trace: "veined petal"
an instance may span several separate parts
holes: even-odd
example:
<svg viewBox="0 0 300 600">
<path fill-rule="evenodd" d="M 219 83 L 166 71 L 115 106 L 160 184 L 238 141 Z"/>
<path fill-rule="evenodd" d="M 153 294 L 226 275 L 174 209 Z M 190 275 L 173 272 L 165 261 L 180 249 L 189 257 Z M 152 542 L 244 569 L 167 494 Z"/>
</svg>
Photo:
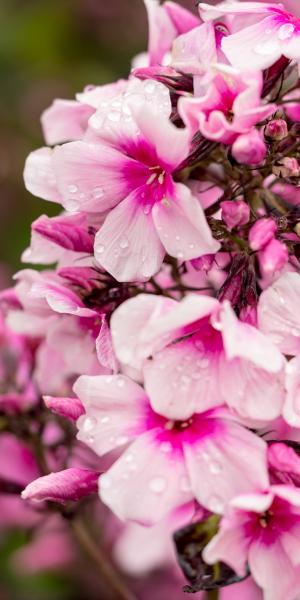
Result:
<svg viewBox="0 0 300 600">
<path fill-rule="evenodd" d="M 53 150 L 45 147 L 46 148 L 41 148 L 29 154 L 28 158 L 26 160 L 24 172 L 24 180 L 26 189 L 34 195 L 49 201 L 61 203 L 62 199 L 57 186 L 56 176 L 52 160 L 53 158 Z"/>
</svg>

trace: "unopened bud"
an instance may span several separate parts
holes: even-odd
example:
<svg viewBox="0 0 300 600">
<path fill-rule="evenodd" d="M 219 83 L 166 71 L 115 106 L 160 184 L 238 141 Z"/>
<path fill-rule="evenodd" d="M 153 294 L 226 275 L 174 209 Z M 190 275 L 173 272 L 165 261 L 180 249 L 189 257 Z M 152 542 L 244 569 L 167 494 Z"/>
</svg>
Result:
<svg viewBox="0 0 300 600">
<path fill-rule="evenodd" d="M 214 254 L 207 254 L 195 259 L 191 259 L 191 263 L 194 269 L 198 271 L 204 271 L 206 272 L 210 271 L 212 267 L 214 262 L 215 256 Z"/>
<path fill-rule="evenodd" d="M 276 232 L 277 228 L 275 221 L 271 218 L 262 218 L 255 223 L 252 227 L 249 233 L 249 241 L 251 249 L 255 251 L 259 250 L 263 248 L 273 239 Z"/>
<path fill-rule="evenodd" d="M 238 163 L 249 165 L 256 165 L 261 164 L 264 160 L 266 156 L 267 150 L 266 145 L 261 135 L 258 130 L 254 128 L 249 133 L 243 134 L 238 137 L 234 143 L 232 147 L 232 154 L 235 159 Z"/>
<path fill-rule="evenodd" d="M 248 205 L 242 200 L 236 201 L 224 201 L 221 203 L 222 215 L 222 219 L 230 230 L 237 226 L 245 225 L 249 221 L 250 215 L 250 209 Z"/>
<path fill-rule="evenodd" d="M 266 126 L 264 131 L 266 139 L 274 141 L 280 141 L 287 137 L 288 135 L 288 129 L 286 121 L 283 119 L 272 119 Z"/>
</svg>

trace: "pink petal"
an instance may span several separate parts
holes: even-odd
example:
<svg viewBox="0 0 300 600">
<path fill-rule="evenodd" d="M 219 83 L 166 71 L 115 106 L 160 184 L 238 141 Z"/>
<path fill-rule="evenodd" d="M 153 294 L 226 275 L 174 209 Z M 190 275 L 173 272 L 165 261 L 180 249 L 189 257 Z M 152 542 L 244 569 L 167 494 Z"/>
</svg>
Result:
<svg viewBox="0 0 300 600">
<path fill-rule="evenodd" d="M 112 207 L 125 198 L 132 189 L 131 180 L 122 173 L 126 166 L 131 165 L 135 166 L 137 163 L 110 147 L 98 144 L 93 144 L 80 141 L 67 143 L 53 151 L 53 162 L 59 190 L 63 199 L 62 203 L 66 209 L 75 212 L 82 209 L 87 212 L 104 212 Z M 135 179 L 133 186 L 135 188 Z"/>
<path fill-rule="evenodd" d="M 36 502 L 47 501 L 59 502 L 64 504 L 69 501 L 77 501 L 84 497 L 97 491 L 99 474 L 98 472 L 76 468 L 71 468 L 60 472 L 52 473 L 46 476 L 38 478 L 30 483 L 24 490 L 21 495 L 24 500 L 31 500 Z"/>
<path fill-rule="evenodd" d="M 221 524 L 221 531 L 216 535 L 211 540 L 204 550 L 203 555 L 204 560 L 209 564 L 214 564 L 221 561 L 228 565 L 241 577 L 245 575 L 247 566 L 248 542 L 242 527 L 230 527 L 229 522 L 227 527 L 224 523 L 224 530 Z"/>
<path fill-rule="evenodd" d="M 112 341 L 111 331 L 107 323 L 106 315 L 102 315 L 102 321 L 100 331 L 98 336 L 96 340 L 96 350 L 98 359 L 101 365 L 102 365 L 110 370 L 115 373 L 118 371 L 118 362 L 113 348 Z"/>
<path fill-rule="evenodd" d="M 286 396 L 286 400 L 283 413 L 284 418 L 288 424 L 294 427 L 300 427 L 300 357 L 296 357 L 288 362 L 286 369 L 286 388 L 287 392 Z"/>
<path fill-rule="evenodd" d="M 135 438 L 145 427 L 145 419 L 148 401 L 144 390 L 138 385 L 125 376 L 99 376 L 93 377 L 81 376 L 75 384 L 74 391 L 78 396 L 85 407 L 86 415 L 80 418 L 77 424 L 79 429 L 78 438 L 93 449 L 95 453 L 101 456 L 113 449 L 127 444 L 130 440 Z"/>
<path fill-rule="evenodd" d="M 48 409 L 54 413 L 59 415 L 72 421 L 77 421 L 77 419 L 85 413 L 84 406 L 78 398 L 57 397 L 45 396 L 43 399 Z"/>
<path fill-rule="evenodd" d="M 261 591 L 255 583 L 252 578 L 248 577 L 245 581 L 222 589 L 221 592 L 221 600 L 263 600 L 263 596 Z"/>
<path fill-rule="evenodd" d="M 117 358 L 125 365 L 130 365 L 139 369 L 143 360 L 152 353 L 155 343 L 160 343 L 160 336 L 159 331 L 155 340 L 149 338 L 149 334 L 151 335 L 153 325 L 167 312 L 177 305 L 176 301 L 160 296 L 156 296 L 148 294 L 139 294 L 139 295 L 124 302 L 113 314 L 111 320 L 111 329 L 113 342 Z"/>
<path fill-rule="evenodd" d="M 293 600 L 299 591 L 300 587 L 300 578 L 293 566 L 289 558 L 283 549 L 279 539 L 270 547 L 263 544 L 259 539 L 252 542 L 249 552 L 249 564 L 253 578 L 259 586 L 263 588 L 264 596 L 264 600 L 281 600 L 285 597 L 285 600 Z"/>
<path fill-rule="evenodd" d="M 284 354 L 293 355 L 300 353 L 300 321 L 298 308 L 300 291 L 300 274 L 293 272 L 287 272 L 280 277 L 274 284 L 266 289 L 260 297 L 258 308 L 258 319 L 259 327 L 279 348 Z"/>
<path fill-rule="evenodd" d="M 260 22 L 245 28 L 232 35 L 224 37 L 222 41 L 222 49 L 225 55 L 234 67 L 243 71 L 248 70 L 250 65 L 253 70 L 262 70 L 267 68 L 276 62 L 281 56 L 283 52 L 278 34 L 278 25 L 276 21 L 276 16 L 268 16 Z M 241 43 L 243 46 L 243 53 L 240 52 Z M 269 30 L 272 33 L 265 33 Z"/>
<path fill-rule="evenodd" d="M 215 240 L 208 225 L 202 208 L 196 198 L 192 196 L 190 190 L 185 186 L 181 184 L 176 184 L 176 196 L 166 200 L 166 204 L 162 202 L 155 205 L 152 212 L 155 225 L 159 236 L 168 254 L 182 260 L 188 260 L 199 257 L 203 255 L 217 252 L 220 248 L 220 243 Z"/>
<path fill-rule="evenodd" d="M 151 213 L 145 213 L 141 204 L 139 206 L 139 190 L 129 196 L 110 212 L 95 239 L 95 256 L 100 265 L 104 268 L 119 281 L 146 281 L 158 271 L 162 263 L 165 253 L 153 223 Z"/>
<path fill-rule="evenodd" d="M 26 189 L 34 195 L 49 201 L 61 203 L 61 197 L 57 186 L 56 177 L 53 166 L 53 151 L 50 149 L 45 147 L 30 153 L 26 161 L 24 172 L 24 180 Z"/>
<path fill-rule="evenodd" d="M 89 117 L 94 113 L 94 109 L 90 106 L 74 101 L 56 99 L 48 109 L 43 112 L 41 120 L 45 140 L 48 145 L 54 145 L 69 141 L 78 140 L 82 138 L 87 128 Z"/>
<path fill-rule="evenodd" d="M 176 29 L 164 7 L 159 5 L 158 0 L 144 0 L 148 15 L 149 29 L 149 34 L 148 49 L 150 61 L 150 65 L 161 64 L 165 54 L 170 50 L 173 40 L 176 36 Z"/>
<path fill-rule="evenodd" d="M 173 453 L 168 454 L 160 449 L 159 442 L 156 438 L 158 430 L 152 430 L 139 437 L 126 451 L 100 480 L 100 497 L 118 517 L 124 520 L 132 520 L 145 525 L 150 525 L 156 523 L 176 507 L 186 503 L 192 499 L 192 491 L 187 491 L 186 472 L 181 455 L 174 459 Z"/>
<path fill-rule="evenodd" d="M 177 30 L 178 35 L 187 32 L 199 25 L 199 18 L 194 15 L 193 13 L 174 2 L 167 0 L 163 6 Z"/>
<path fill-rule="evenodd" d="M 226 355 L 229 360 L 236 358 L 242 358 L 250 361 L 255 365 L 271 373 L 278 373 L 282 368 L 284 364 L 284 360 L 282 355 L 271 341 L 263 333 L 253 326 L 238 320 L 228 302 L 224 302 L 220 317 L 222 334 Z"/>
<path fill-rule="evenodd" d="M 236 14 L 243 14 L 245 13 L 251 15 L 252 13 L 256 14 L 264 13 L 268 13 L 274 8 L 278 10 L 278 4 L 272 3 L 264 3 L 252 1 L 246 2 L 241 3 L 237 1 L 224 1 L 214 6 L 212 6 L 209 4 L 201 2 L 199 4 L 199 10 L 201 18 L 205 21 L 215 19 L 227 14 L 231 15 Z"/>
<path fill-rule="evenodd" d="M 151 400 L 151 405 L 156 412 L 171 419 L 180 420 L 188 419 L 195 413 L 201 413 L 216 406 L 223 404 L 222 393 L 222 381 L 219 376 L 219 365 L 220 357 L 219 353 L 206 353 L 203 348 L 199 349 L 199 344 L 203 345 L 198 339 L 194 342 L 189 340 L 173 344 L 155 354 L 144 366 L 145 388 Z"/>
<path fill-rule="evenodd" d="M 201 437 L 193 443 L 183 445 L 188 470 L 192 483 L 193 490 L 198 502 L 213 512 L 222 513 L 226 504 L 236 495 L 248 492 L 258 488 L 263 489 L 268 486 L 268 479 L 265 442 L 259 437 L 233 421 L 212 419 L 212 433 Z"/>
<path fill-rule="evenodd" d="M 59 313 L 75 315 L 79 317 L 94 317 L 98 315 L 94 310 L 86 308 L 80 298 L 71 290 L 65 286 L 54 283 L 45 281 L 41 281 L 33 284 L 33 285 L 29 293 L 32 298 L 45 298 L 51 309 Z"/>
</svg>

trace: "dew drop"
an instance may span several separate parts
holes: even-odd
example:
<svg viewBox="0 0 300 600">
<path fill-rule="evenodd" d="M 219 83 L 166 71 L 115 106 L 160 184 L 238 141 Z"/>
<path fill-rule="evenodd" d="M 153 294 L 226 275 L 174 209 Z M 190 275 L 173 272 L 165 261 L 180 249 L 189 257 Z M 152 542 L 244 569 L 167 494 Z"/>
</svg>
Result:
<svg viewBox="0 0 300 600">
<path fill-rule="evenodd" d="M 125 249 L 128 248 L 129 244 L 129 242 L 126 236 L 123 236 L 120 240 L 119 245 L 121 249 Z"/>
<path fill-rule="evenodd" d="M 117 385 L 119 388 L 123 388 L 125 385 L 125 380 L 121 378 L 120 377 L 117 381 Z"/>
<path fill-rule="evenodd" d="M 100 488 L 104 490 L 110 489 L 112 485 L 112 481 L 110 477 L 106 474 L 100 477 Z"/>
<path fill-rule="evenodd" d="M 127 444 L 128 440 L 128 437 L 124 436 L 121 436 L 116 439 L 116 444 L 117 446 L 121 446 Z"/>
<path fill-rule="evenodd" d="M 291 38 L 294 32 L 295 28 L 293 24 L 291 23 L 286 23 L 280 27 L 278 34 L 279 39 L 283 41 L 288 39 Z"/>
<path fill-rule="evenodd" d="M 99 198 L 103 197 L 104 193 L 104 191 L 103 187 L 95 187 L 93 191 L 93 196 L 95 199 L 99 199 Z"/>
<path fill-rule="evenodd" d="M 164 478 L 160 477 L 155 477 L 157 478 L 153 478 L 149 483 L 149 489 L 154 493 L 159 494 L 163 493 L 166 488 L 166 481 Z"/>
<path fill-rule="evenodd" d="M 134 458 L 132 454 L 127 454 L 125 457 L 125 461 L 128 463 L 131 463 L 132 462 Z"/>
<path fill-rule="evenodd" d="M 68 199 L 66 202 L 66 206 L 67 210 L 69 210 L 73 212 L 77 211 L 79 207 L 79 202 L 77 200 L 73 199 Z"/>
<path fill-rule="evenodd" d="M 177 258 L 179 259 L 183 259 L 184 257 L 184 255 L 180 250 L 177 254 Z"/>
<path fill-rule="evenodd" d="M 291 330 L 291 334 L 295 337 L 299 337 L 299 333 L 298 329 L 294 328 Z"/>
<path fill-rule="evenodd" d="M 83 424 L 83 430 L 84 432 L 88 432 L 92 430 L 97 424 L 97 419 L 93 417 L 86 417 Z"/>
<path fill-rule="evenodd" d="M 182 477 L 180 483 L 180 487 L 181 491 L 186 492 L 190 492 L 192 488 L 191 489 L 191 484 L 187 477 Z"/>
<path fill-rule="evenodd" d="M 209 466 L 209 469 L 212 474 L 217 475 L 221 473 L 222 469 L 221 465 L 220 464 L 216 462 L 212 462 Z"/>
<path fill-rule="evenodd" d="M 78 191 L 78 187 L 75 185 L 69 185 L 68 187 L 68 191 L 71 193 L 76 193 Z"/>
<path fill-rule="evenodd" d="M 217 495 L 210 497 L 208 503 L 209 509 L 213 512 L 217 513 L 218 514 L 222 513 L 224 508 L 224 503 L 222 499 L 218 496 Z"/>
<path fill-rule="evenodd" d="M 100 423 L 105 424 L 106 424 L 110 422 L 110 418 L 111 417 L 105 416 L 101 418 Z"/>
<path fill-rule="evenodd" d="M 145 88 L 144 88 L 146 93 L 150 94 L 154 93 L 156 87 L 155 83 L 150 81 L 145 84 Z"/>
<path fill-rule="evenodd" d="M 149 214 L 151 210 L 151 206 L 150 204 L 146 204 L 143 209 L 144 214 L 147 215 Z"/>
<path fill-rule="evenodd" d="M 100 244 L 96 246 L 95 250 L 96 254 L 103 254 L 103 253 L 105 250 L 105 246 L 101 244 Z"/>
<path fill-rule="evenodd" d="M 108 119 L 113 122 L 119 122 L 121 118 L 121 116 L 120 112 L 116 111 L 111 111 L 108 115 Z"/>
<path fill-rule="evenodd" d="M 166 441 L 160 444 L 160 450 L 164 453 L 170 453 L 172 450 L 172 444 L 170 442 Z"/>
</svg>

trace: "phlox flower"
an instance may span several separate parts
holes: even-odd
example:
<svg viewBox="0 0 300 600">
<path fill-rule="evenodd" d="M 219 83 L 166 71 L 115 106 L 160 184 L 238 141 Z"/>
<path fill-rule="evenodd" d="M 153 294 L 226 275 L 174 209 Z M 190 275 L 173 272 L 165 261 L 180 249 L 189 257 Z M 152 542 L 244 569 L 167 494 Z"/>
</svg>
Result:
<svg viewBox="0 0 300 600">
<path fill-rule="evenodd" d="M 218 251 L 220 245 L 212 236 L 200 204 L 185 185 L 175 182 L 173 175 L 179 165 L 188 155 L 190 143 L 190 132 L 186 129 L 176 128 L 170 121 L 171 107 L 168 89 L 158 82 L 132 80 L 128 85 L 127 91 L 99 108 L 89 121 L 90 129 L 85 140 L 62 145 L 54 150 L 52 155 L 45 156 L 45 150 L 39 151 L 47 162 L 47 172 L 51 172 L 56 184 L 55 198 L 59 199 L 67 210 L 97 213 L 108 213 L 95 239 L 95 257 L 99 264 L 120 281 L 147 280 L 159 270 L 166 252 L 182 261 Z M 33 186 L 28 176 L 41 154 L 34 153 L 28 160 L 25 170 L 25 181 L 29 190 L 49 199 L 48 182 L 43 193 L 43 181 L 38 180 Z"/>
<path fill-rule="evenodd" d="M 214 7 L 201 2 L 199 6 L 201 16 L 205 21 L 225 15 L 244 17 L 244 22 L 240 30 L 231 35 L 224 37 L 222 41 L 222 49 L 225 55 L 233 66 L 242 70 L 247 70 L 250 64 L 254 70 L 265 69 L 274 64 L 282 55 L 289 59 L 300 60 L 300 19 L 286 11 L 283 4 L 252 2 L 240 2 L 222 2 Z M 258 22 L 253 24 L 253 16 L 258 16 Z M 249 24 L 248 19 L 251 19 Z"/>
<path fill-rule="evenodd" d="M 205 549 L 203 554 L 204 558 L 208 563 L 212 564 L 220 560 L 232 567 L 238 575 L 243 576 L 249 563 L 252 576 L 258 585 L 264 590 L 264 600 L 294 600 L 300 590 L 300 560 L 299 553 L 300 531 L 300 490 L 288 485 L 274 485 L 264 492 L 242 495 L 233 499 L 230 503 L 221 522 L 220 530 Z"/>
<path fill-rule="evenodd" d="M 193 133 L 200 131 L 205 138 L 215 141 L 231 144 L 242 134 L 249 132 L 255 124 L 271 115 L 276 110 L 276 106 L 272 104 L 264 104 L 261 99 L 263 80 L 262 73 L 258 71 L 248 71 L 241 73 L 235 69 L 226 65 L 219 64 L 212 68 L 214 74 L 206 92 L 199 97 L 187 98 L 181 98 L 178 107 L 179 112 L 184 122 Z"/>
<path fill-rule="evenodd" d="M 125 447 L 120 457 L 99 480 L 100 497 L 119 518 L 150 525 L 158 521 L 174 509 L 196 498 L 200 504 L 214 512 L 223 513 L 225 503 L 236 494 L 252 490 L 253 486 L 262 489 L 267 485 L 266 444 L 262 439 L 245 428 L 224 408 L 208 411 L 201 407 L 187 420 L 172 420 L 166 415 L 156 413 L 152 397 L 145 392 L 143 388 L 125 375 L 108 376 L 80 376 L 74 387 L 75 392 L 84 405 L 86 414 L 78 419 L 78 438 L 101 456 L 113 450 Z"/>
<path fill-rule="evenodd" d="M 129 367 L 135 370 L 137 378 L 142 377 L 156 411 L 173 419 L 187 419 L 195 412 L 206 410 L 225 403 L 244 417 L 268 421 L 280 415 L 284 398 L 283 381 L 283 357 L 272 342 L 255 327 L 238 320 L 228 302 L 221 304 L 215 299 L 202 295 L 189 295 L 180 302 L 162 298 L 141 295 L 125 302 L 114 312 L 111 322 L 112 337 L 117 357 L 125 369 Z"/>
</svg>

